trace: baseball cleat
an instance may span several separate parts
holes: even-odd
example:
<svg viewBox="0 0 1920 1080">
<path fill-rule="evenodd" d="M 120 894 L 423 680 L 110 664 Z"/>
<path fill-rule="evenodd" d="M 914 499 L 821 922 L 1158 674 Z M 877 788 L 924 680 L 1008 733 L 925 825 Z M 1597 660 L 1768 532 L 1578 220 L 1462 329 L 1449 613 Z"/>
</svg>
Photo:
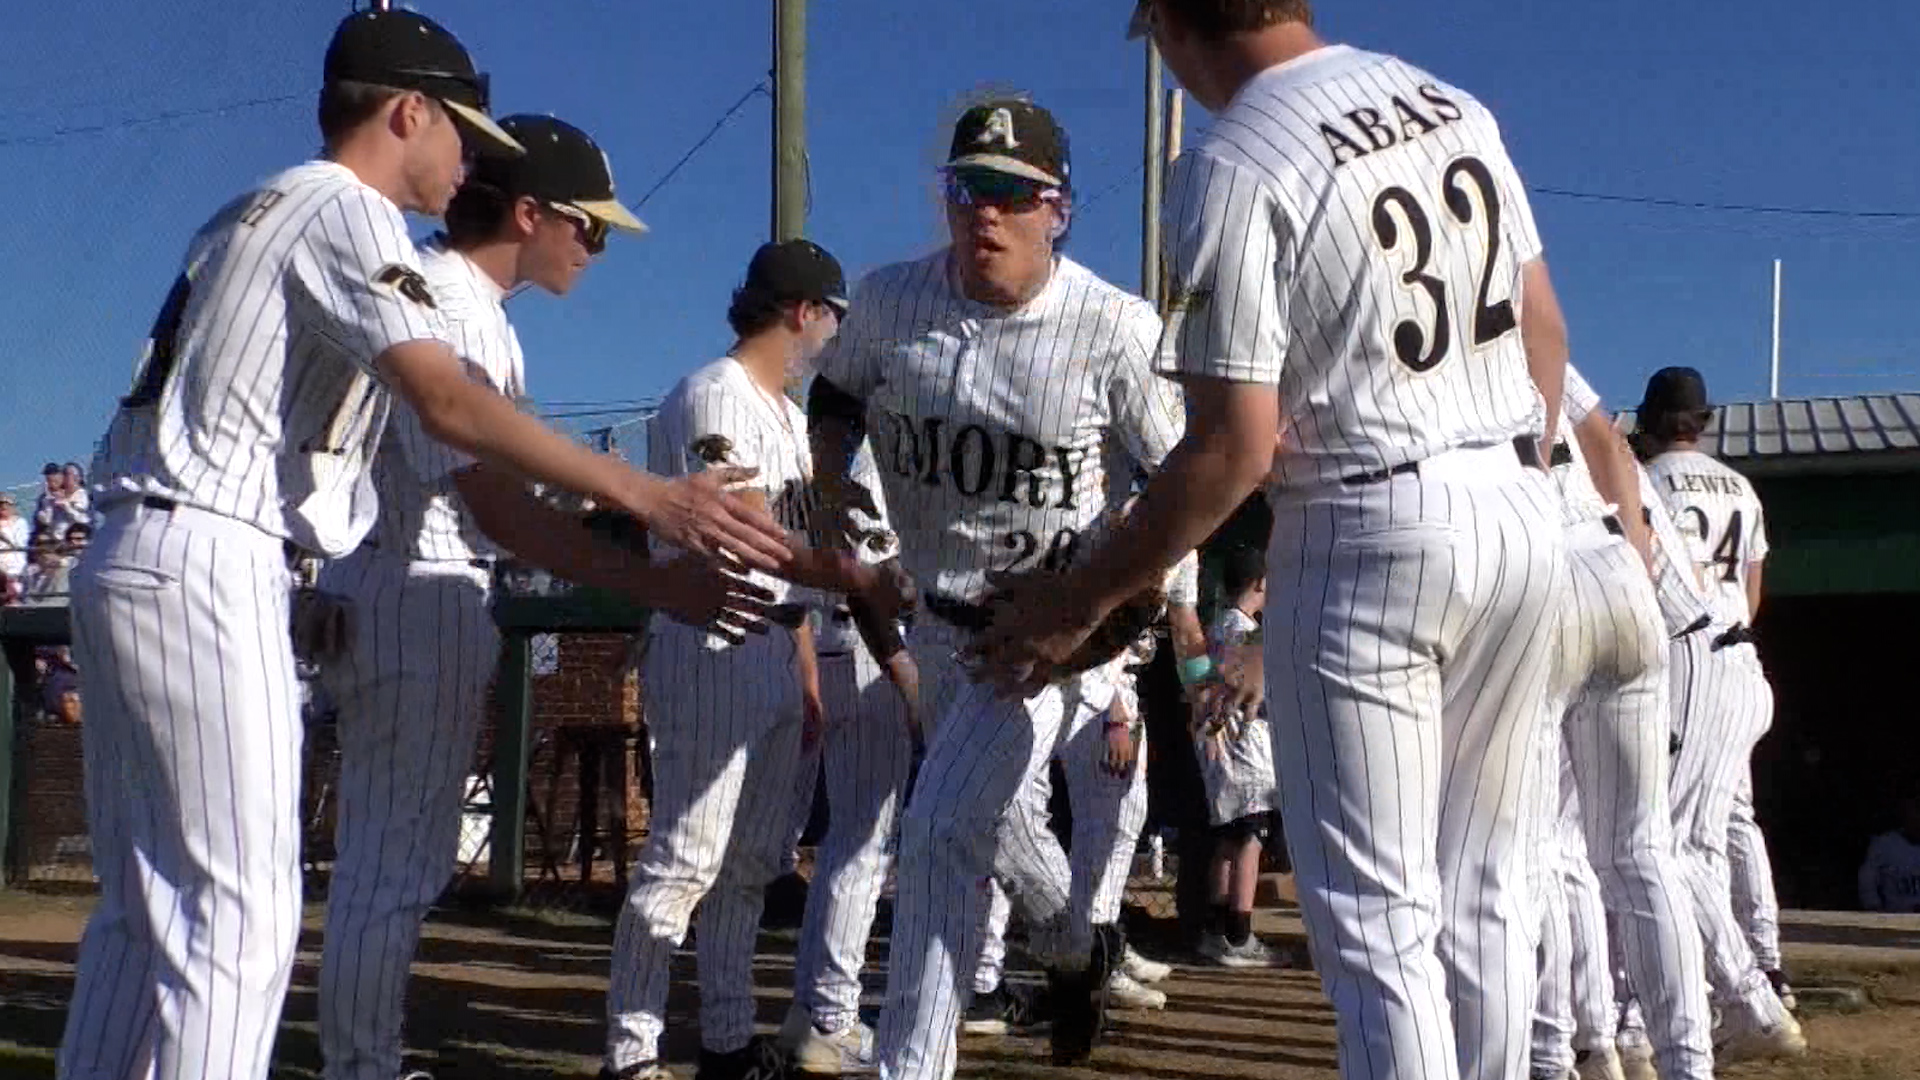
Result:
<svg viewBox="0 0 1920 1080">
<path fill-rule="evenodd" d="M 786 1057 L 780 1050 L 775 1040 L 756 1035 L 742 1049 L 726 1052 L 716 1052 L 702 1047 L 696 1074 L 697 1080 L 785 1080 L 790 1074 Z"/>
<path fill-rule="evenodd" d="M 961 1028 L 966 1035 L 1004 1035 L 1028 1031 L 1046 1022 L 1042 994 L 1031 987 L 1003 982 L 991 992 L 975 993 L 963 1017 Z"/>
<path fill-rule="evenodd" d="M 1573 1076 L 1578 1080 L 1626 1080 L 1623 1064 L 1619 1055 L 1615 1049 L 1609 1047 L 1598 1050 L 1577 1051 Z"/>
<path fill-rule="evenodd" d="M 1798 1011 L 1796 997 L 1782 970 L 1772 969 L 1764 972 L 1776 995 L 1785 1009 L 1790 1013 L 1797 1015 Z"/>
<path fill-rule="evenodd" d="M 1128 946 L 1123 951 L 1119 970 L 1134 981 L 1145 986 L 1161 982 L 1170 977 L 1173 971 L 1172 965 L 1143 957 Z"/>
<path fill-rule="evenodd" d="M 1653 1061 L 1653 1050 L 1644 1033 L 1636 1031 L 1625 1031 L 1616 1040 L 1617 1051 L 1625 1080 L 1659 1080 Z"/>
<path fill-rule="evenodd" d="M 1782 1013 L 1779 1022 L 1765 1025 L 1741 1012 L 1731 1017 L 1714 1033 L 1715 1066 L 1730 1065 L 1739 1062 L 1803 1056 L 1807 1051 L 1807 1043 L 1800 1025 L 1790 1014 Z"/>
<path fill-rule="evenodd" d="M 1168 1000 L 1165 993 L 1157 989 L 1145 986 L 1122 970 L 1116 970 L 1109 976 L 1107 987 L 1111 1006 L 1116 1008 L 1146 1010 L 1163 1010 Z"/>
<path fill-rule="evenodd" d="M 1245 942 L 1235 945 L 1226 941 L 1225 937 L 1215 935 L 1218 939 L 1212 946 L 1213 952 L 1206 952 L 1209 942 L 1202 940 L 1203 954 L 1219 966 L 1238 969 L 1272 968 L 1276 963 L 1276 957 L 1272 949 L 1256 936 L 1250 935 Z"/>
<path fill-rule="evenodd" d="M 876 1070 L 876 1037 L 873 1028 L 855 1019 L 848 1027 L 836 1032 L 825 1032 L 809 1022 L 790 1051 L 791 1067 L 801 1073 L 815 1075 L 838 1076 L 870 1073 Z"/>
<path fill-rule="evenodd" d="M 1103 1034 L 1109 1000 L 1108 985 L 1121 943 L 1108 926 L 1096 927 L 1086 967 L 1078 970 L 1049 969 L 1048 979 L 1053 1018 L 1050 1034 L 1052 1063 L 1058 1066 L 1076 1066 L 1088 1060 Z"/>
</svg>

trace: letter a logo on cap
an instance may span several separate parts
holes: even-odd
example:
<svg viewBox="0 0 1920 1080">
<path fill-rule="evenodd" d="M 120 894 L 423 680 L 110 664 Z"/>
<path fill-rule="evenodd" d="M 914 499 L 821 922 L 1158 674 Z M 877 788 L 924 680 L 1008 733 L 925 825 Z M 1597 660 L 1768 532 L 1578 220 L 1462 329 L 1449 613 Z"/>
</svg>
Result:
<svg viewBox="0 0 1920 1080">
<path fill-rule="evenodd" d="M 990 114 L 977 139 L 978 144 L 984 146 L 998 140 L 1010 151 L 1019 146 L 1015 133 L 1011 112 L 1006 108 L 996 108 Z"/>
</svg>

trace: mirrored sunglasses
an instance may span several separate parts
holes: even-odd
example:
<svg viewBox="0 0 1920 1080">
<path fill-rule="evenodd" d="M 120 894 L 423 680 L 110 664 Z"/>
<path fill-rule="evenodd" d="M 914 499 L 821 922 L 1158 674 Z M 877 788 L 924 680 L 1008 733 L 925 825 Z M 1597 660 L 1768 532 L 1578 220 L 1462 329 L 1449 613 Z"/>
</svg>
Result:
<svg viewBox="0 0 1920 1080">
<path fill-rule="evenodd" d="M 545 204 L 549 210 L 573 222 L 589 255 L 598 255 L 605 249 L 609 228 L 608 224 L 571 205 L 557 202 L 549 202 Z"/>
<path fill-rule="evenodd" d="M 1030 211 L 1047 201 L 1056 201 L 1061 197 L 1058 189 L 1033 180 L 988 170 L 952 171 L 946 173 L 946 198 L 955 205 L 968 207 L 989 206 L 1005 211 L 1019 213 Z"/>
</svg>

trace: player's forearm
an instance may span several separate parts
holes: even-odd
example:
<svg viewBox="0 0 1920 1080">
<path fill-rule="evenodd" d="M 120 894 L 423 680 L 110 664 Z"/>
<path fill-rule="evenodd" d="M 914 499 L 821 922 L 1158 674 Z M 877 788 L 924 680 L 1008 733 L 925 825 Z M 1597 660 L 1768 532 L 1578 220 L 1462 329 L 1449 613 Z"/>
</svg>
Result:
<svg viewBox="0 0 1920 1080">
<path fill-rule="evenodd" d="M 575 584 L 623 593 L 643 603 L 653 602 L 656 585 L 665 569 L 652 565 L 643 547 L 629 548 L 601 539 L 584 527 L 579 518 L 555 509 L 530 494 L 519 479 L 482 466 L 456 475 L 456 484 L 477 525 L 489 538 L 519 559 Z"/>
<path fill-rule="evenodd" d="M 382 355 L 382 369 L 398 393 L 415 409 L 428 436 L 491 466 L 628 509 L 646 519 L 662 486 L 658 478 L 633 470 L 611 456 L 595 453 L 519 410 L 503 395 L 464 376 L 450 356 L 415 353 L 424 343 L 408 343 Z"/>
<path fill-rule="evenodd" d="M 1204 655 L 1208 652 L 1205 636 L 1196 609 L 1185 605 L 1170 605 L 1168 610 L 1169 634 L 1176 659 L 1185 660 Z"/>
<path fill-rule="evenodd" d="M 820 679 L 817 650 L 811 624 L 803 623 L 794 630 L 792 635 L 795 646 L 795 670 L 803 692 L 817 696 L 820 691 Z"/>
<path fill-rule="evenodd" d="M 850 482 L 855 456 L 866 435 L 864 409 L 866 404 L 821 377 L 816 377 L 810 387 L 807 407 L 810 447 L 816 476 Z"/>
<path fill-rule="evenodd" d="M 1522 303 L 1521 332 L 1530 375 L 1546 406 L 1545 440 L 1550 444 L 1559 427 L 1564 392 L 1566 364 L 1570 354 L 1564 317 L 1558 304 L 1545 263 L 1537 259 L 1522 267 Z"/>
<path fill-rule="evenodd" d="M 1750 620 L 1756 620 L 1760 610 L 1762 595 L 1763 563 L 1755 562 L 1748 565 L 1746 588 Z"/>
<path fill-rule="evenodd" d="M 1163 581 L 1171 566 L 1210 537 L 1261 483 L 1271 469 L 1278 423 L 1278 401 L 1273 387 L 1202 379 L 1190 386 L 1188 431 L 1150 481 L 1126 520 L 1069 578 L 1067 595 L 1088 602 L 1096 621 L 1128 598 Z"/>
<path fill-rule="evenodd" d="M 851 553 L 794 545 L 790 562 L 782 571 L 781 576 L 790 582 L 824 592 L 845 595 L 864 593 L 877 587 L 881 580 L 878 571 L 861 563 Z"/>
</svg>

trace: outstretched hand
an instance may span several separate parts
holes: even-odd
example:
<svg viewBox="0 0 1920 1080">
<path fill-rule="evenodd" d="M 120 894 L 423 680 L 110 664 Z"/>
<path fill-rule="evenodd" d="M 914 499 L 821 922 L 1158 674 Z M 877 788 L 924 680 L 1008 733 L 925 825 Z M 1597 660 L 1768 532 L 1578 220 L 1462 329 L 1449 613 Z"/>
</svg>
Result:
<svg viewBox="0 0 1920 1080">
<path fill-rule="evenodd" d="M 694 555 L 681 555 L 667 565 L 651 603 L 678 622 L 711 630 L 735 644 L 740 644 L 748 633 L 765 634 L 774 595 L 771 591 L 716 563 Z"/>
<path fill-rule="evenodd" d="M 1102 616 L 1064 596 L 1060 580 L 1051 574 L 1034 576 L 995 583 L 1001 590 L 991 599 L 992 623 L 975 637 L 965 658 L 974 669 L 976 680 L 987 683 L 1007 697 L 1027 699 L 1050 683 L 1100 625 Z"/>
<path fill-rule="evenodd" d="M 644 522 L 655 537 L 679 549 L 710 560 L 730 560 L 751 569 L 777 574 L 793 557 L 785 530 L 766 512 L 751 505 L 732 490 L 757 475 L 758 469 L 727 466 L 664 481 L 651 506 L 626 508 Z"/>
</svg>

